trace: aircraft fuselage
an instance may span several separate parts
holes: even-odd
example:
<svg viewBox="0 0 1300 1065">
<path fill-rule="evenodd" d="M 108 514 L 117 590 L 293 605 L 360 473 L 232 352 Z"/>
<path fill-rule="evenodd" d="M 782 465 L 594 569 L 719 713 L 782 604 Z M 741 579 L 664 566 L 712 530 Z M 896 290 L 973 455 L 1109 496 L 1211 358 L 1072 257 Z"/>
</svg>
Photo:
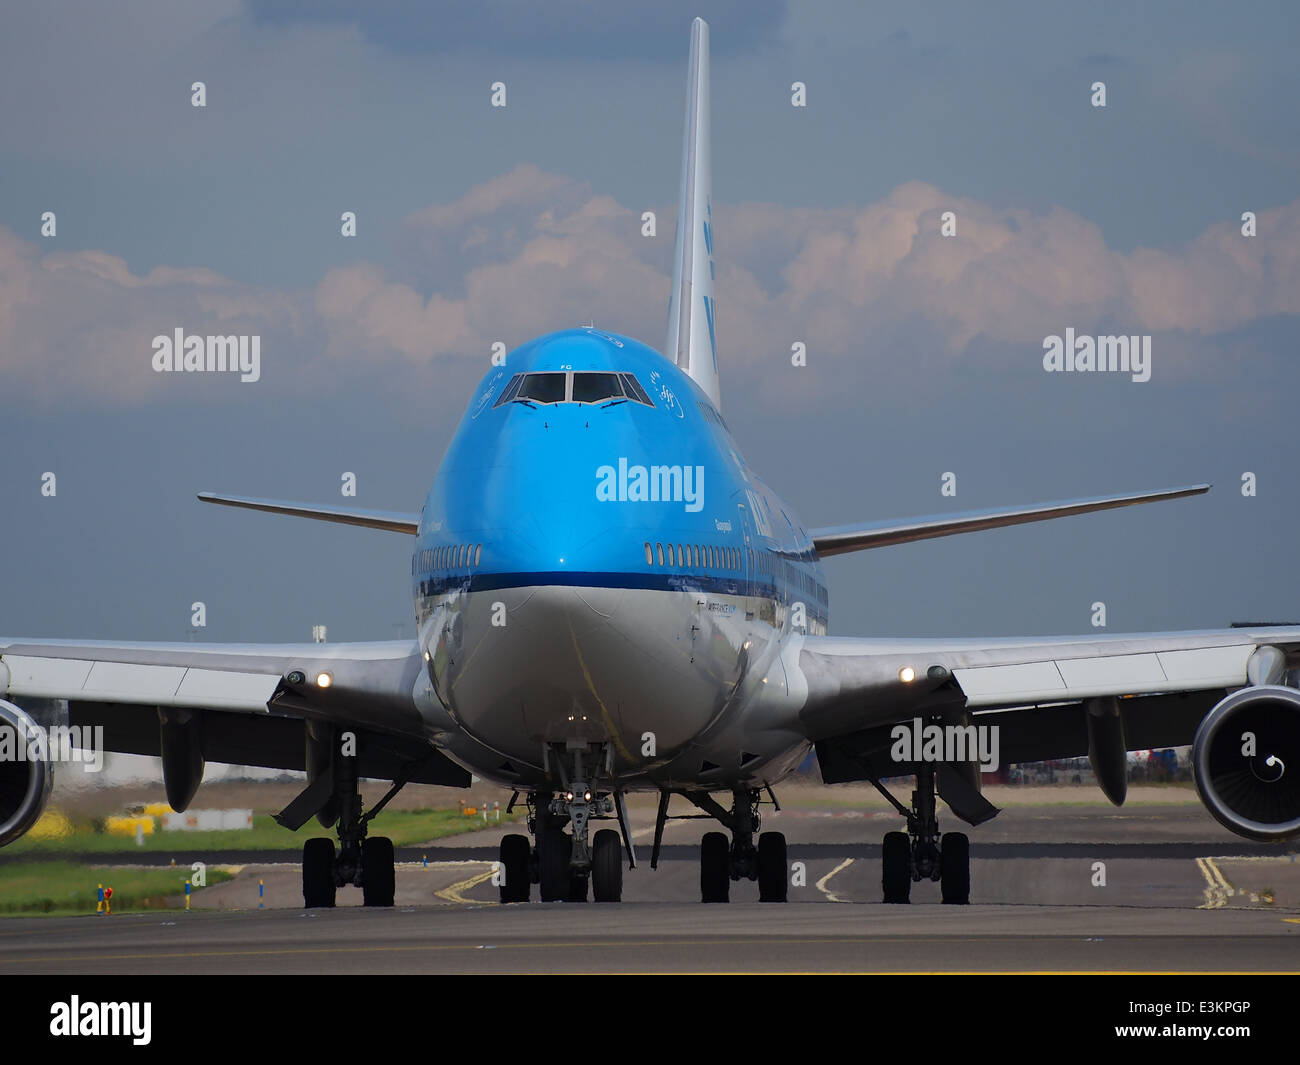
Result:
<svg viewBox="0 0 1300 1065">
<path fill-rule="evenodd" d="M 763 730 L 755 714 L 792 698 L 780 655 L 790 637 L 827 631 L 826 584 L 810 538 L 794 514 L 750 471 L 719 414 L 699 387 L 658 352 L 627 338 L 584 327 L 541 337 L 519 348 L 483 379 L 445 455 L 424 505 L 412 566 L 416 621 L 438 707 L 430 723 L 438 743 L 475 773 L 511 786 L 544 786 L 543 745 L 586 736 L 613 745 L 615 777 L 622 788 L 774 782 L 799 763 L 808 744 L 789 730 Z"/>
</svg>

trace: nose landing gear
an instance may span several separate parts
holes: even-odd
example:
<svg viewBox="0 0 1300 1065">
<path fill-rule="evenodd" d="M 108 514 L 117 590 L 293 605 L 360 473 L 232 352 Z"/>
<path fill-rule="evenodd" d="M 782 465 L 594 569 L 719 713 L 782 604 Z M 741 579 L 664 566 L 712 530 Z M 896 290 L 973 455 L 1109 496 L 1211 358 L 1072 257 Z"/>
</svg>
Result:
<svg viewBox="0 0 1300 1065">
<path fill-rule="evenodd" d="M 559 792 L 532 791 L 527 797 L 529 830 L 536 843 L 531 848 L 526 835 L 508 834 L 500 845 L 499 859 L 504 875 L 500 889 L 502 903 L 529 901 L 532 883 L 538 883 L 541 901 L 581 902 L 591 897 L 597 902 L 621 902 L 623 884 L 622 851 L 626 844 L 630 869 L 636 866 L 623 794 L 613 788 L 613 749 L 607 741 L 582 740 L 548 743 L 545 749 L 546 768 L 561 782 Z M 621 832 L 602 828 L 590 839 L 590 821 L 617 818 Z"/>
</svg>

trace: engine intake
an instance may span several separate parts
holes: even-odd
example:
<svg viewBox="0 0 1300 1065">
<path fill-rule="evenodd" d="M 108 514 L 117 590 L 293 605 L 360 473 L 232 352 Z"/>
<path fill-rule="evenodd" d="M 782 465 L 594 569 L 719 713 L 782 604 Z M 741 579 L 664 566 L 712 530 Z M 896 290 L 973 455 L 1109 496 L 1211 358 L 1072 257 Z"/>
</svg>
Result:
<svg viewBox="0 0 1300 1065">
<path fill-rule="evenodd" d="M 29 715 L 13 703 L 0 699 L 0 847 L 20 837 L 34 825 L 45 808 L 52 785 L 53 775 L 43 731 Z"/>
<path fill-rule="evenodd" d="M 1246 838 L 1268 842 L 1284 840 L 1300 834 L 1300 690 L 1275 684 L 1246 687 L 1228 695 L 1207 714 L 1198 728 L 1194 742 L 1193 760 L 1196 785 L 1202 801 L 1215 819 L 1235 833 Z"/>
</svg>

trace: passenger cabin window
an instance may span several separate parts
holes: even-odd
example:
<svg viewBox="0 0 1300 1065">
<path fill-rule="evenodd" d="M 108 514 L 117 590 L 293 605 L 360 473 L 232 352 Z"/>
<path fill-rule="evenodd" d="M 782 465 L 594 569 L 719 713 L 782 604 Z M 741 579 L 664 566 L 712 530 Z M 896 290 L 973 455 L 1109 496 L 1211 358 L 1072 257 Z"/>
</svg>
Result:
<svg viewBox="0 0 1300 1065">
<path fill-rule="evenodd" d="M 752 548 L 745 549 L 721 545 L 700 545 L 644 542 L 643 547 L 646 564 L 652 566 L 669 566 L 687 569 L 714 569 L 744 572 L 747 551 L 751 570 L 768 570 L 778 574 L 785 580 L 799 583 L 811 593 L 820 592 L 822 587 L 807 576 L 799 573 L 783 561 L 768 560 L 761 552 L 756 556 Z"/>
</svg>

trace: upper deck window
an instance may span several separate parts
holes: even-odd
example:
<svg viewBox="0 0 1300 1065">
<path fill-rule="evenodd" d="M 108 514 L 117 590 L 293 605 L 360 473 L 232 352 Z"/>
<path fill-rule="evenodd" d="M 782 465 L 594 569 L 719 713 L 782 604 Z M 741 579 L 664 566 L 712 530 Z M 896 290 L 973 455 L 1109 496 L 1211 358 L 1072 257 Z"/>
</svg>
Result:
<svg viewBox="0 0 1300 1065">
<path fill-rule="evenodd" d="M 721 414 L 708 404 L 700 404 L 699 407 L 700 412 L 704 419 L 717 426 L 725 433 L 729 436 L 730 431 Z"/>
</svg>

